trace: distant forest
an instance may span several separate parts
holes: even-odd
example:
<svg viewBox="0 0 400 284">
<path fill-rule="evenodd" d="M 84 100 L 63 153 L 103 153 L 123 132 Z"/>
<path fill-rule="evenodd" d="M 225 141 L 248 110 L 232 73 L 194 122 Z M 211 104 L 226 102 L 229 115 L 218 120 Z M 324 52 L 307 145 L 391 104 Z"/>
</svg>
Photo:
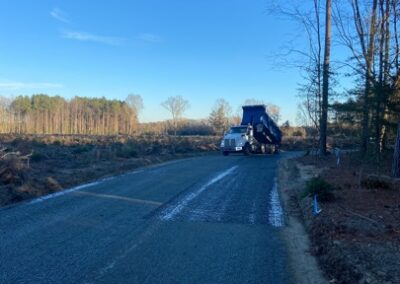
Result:
<svg viewBox="0 0 400 284">
<path fill-rule="evenodd" d="M 241 108 L 236 113 L 232 113 L 231 107 L 225 99 L 217 99 L 213 107 L 210 111 L 209 116 L 202 119 L 188 119 L 183 117 L 184 112 L 190 107 L 189 101 L 180 96 L 169 97 L 166 101 L 160 103 L 170 114 L 170 119 L 156 122 L 140 123 L 138 117 L 143 108 L 143 101 L 140 95 L 129 94 L 125 100 L 98 98 L 76 97 L 68 100 L 60 96 L 51 96 L 44 94 L 37 94 L 30 96 L 19 96 L 12 99 L 0 96 L 0 133 L 25 134 L 61 134 L 94 135 L 124 135 L 147 134 L 161 135 L 165 134 L 174 135 L 221 135 L 233 124 L 239 124 L 241 119 Z M 271 117 L 278 123 L 280 115 L 279 106 L 267 103 L 266 106 Z M 242 105 L 265 104 L 262 100 L 246 99 Z"/>
<path fill-rule="evenodd" d="M 43 94 L 28 96 L 19 96 L 9 102 L 4 98 L 1 99 L 0 106 L 0 133 L 7 133 L 56 134 L 78 134 L 101 135 L 128 134 L 132 134 L 138 129 L 138 116 L 136 107 L 127 101 L 115 100 L 110 100 L 103 98 L 93 98 L 75 97 L 71 100 L 67 100 L 59 96 L 50 96 Z"/>
</svg>

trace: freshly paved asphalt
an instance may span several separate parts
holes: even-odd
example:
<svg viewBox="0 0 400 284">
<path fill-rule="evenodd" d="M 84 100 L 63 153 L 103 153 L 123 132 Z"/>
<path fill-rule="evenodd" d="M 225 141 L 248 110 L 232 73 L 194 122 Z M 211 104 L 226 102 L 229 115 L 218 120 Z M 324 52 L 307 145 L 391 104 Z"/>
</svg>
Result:
<svg viewBox="0 0 400 284">
<path fill-rule="evenodd" d="M 185 159 L 148 168 L 71 190 L 59 195 L 20 204 L 0 210 L 0 283 L 292 283 L 285 248 L 279 234 L 280 226 L 284 225 L 281 208 L 274 183 L 277 161 L 288 153 L 279 155 L 251 156 L 233 155 L 226 157 L 216 155 Z"/>
</svg>

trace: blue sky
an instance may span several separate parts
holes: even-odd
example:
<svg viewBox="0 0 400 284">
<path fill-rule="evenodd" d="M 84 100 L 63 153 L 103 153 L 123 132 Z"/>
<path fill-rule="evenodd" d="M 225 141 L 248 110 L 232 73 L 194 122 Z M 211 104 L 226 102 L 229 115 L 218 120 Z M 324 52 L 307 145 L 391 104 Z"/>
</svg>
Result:
<svg viewBox="0 0 400 284">
<path fill-rule="evenodd" d="M 225 98 L 235 111 L 246 98 L 253 98 L 276 104 L 281 107 L 282 121 L 289 119 L 293 123 L 295 122 L 297 102 L 297 86 L 301 79 L 296 69 L 276 68 L 274 58 L 298 29 L 295 24 L 273 16 L 266 12 L 267 0 L 144 0 L 140 1 L 118 0 L 111 1 L 77 0 L 62 1 L 38 0 L 0 0 L 0 95 L 11 96 L 22 94 L 45 93 L 70 98 L 76 95 L 81 96 L 123 99 L 130 93 L 140 94 L 144 101 L 144 110 L 140 117 L 141 121 L 155 121 L 169 118 L 168 112 L 161 107 L 160 103 L 170 96 L 180 95 L 189 100 L 191 106 L 184 116 L 191 118 L 207 118 L 216 99 Z"/>
</svg>

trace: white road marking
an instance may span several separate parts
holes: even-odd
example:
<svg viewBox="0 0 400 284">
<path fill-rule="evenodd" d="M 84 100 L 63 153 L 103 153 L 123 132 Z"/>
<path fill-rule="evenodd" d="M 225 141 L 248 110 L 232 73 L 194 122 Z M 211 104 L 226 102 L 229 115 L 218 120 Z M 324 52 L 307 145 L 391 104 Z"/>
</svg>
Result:
<svg viewBox="0 0 400 284">
<path fill-rule="evenodd" d="M 120 176 L 112 176 L 114 177 L 109 177 L 101 179 L 97 181 L 84 184 L 64 190 L 50 194 L 40 197 L 39 197 L 28 202 L 27 205 L 30 205 L 40 203 L 47 200 L 51 199 L 68 194 L 84 188 L 87 188 L 92 187 L 96 185 L 101 184 L 107 181 L 114 179 Z M 136 174 L 141 172 L 144 170 L 139 170 L 125 174 L 124 175 L 132 174 Z"/>
<path fill-rule="evenodd" d="M 103 181 L 96 181 L 98 182 L 93 182 L 77 186 L 69 189 L 54 193 L 43 196 L 32 200 L 33 201 L 28 202 L 28 204 L 33 204 L 40 203 L 46 200 L 58 197 L 81 189 L 90 187 L 101 183 Z"/>
<path fill-rule="evenodd" d="M 283 210 L 280 201 L 278 192 L 277 179 L 275 176 L 274 180 L 273 187 L 270 194 L 270 208 L 268 218 L 271 225 L 275 227 L 281 227 L 284 225 L 283 214 Z"/>
<path fill-rule="evenodd" d="M 171 220 L 183 210 L 188 204 L 191 201 L 198 196 L 210 186 L 215 183 L 222 179 L 231 173 L 238 168 L 238 166 L 234 166 L 219 174 L 197 190 L 197 191 L 191 193 L 186 196 L 177 206 L 168 208 L 161 213 L 160 219 L 163 220 Z"/>
</svg>

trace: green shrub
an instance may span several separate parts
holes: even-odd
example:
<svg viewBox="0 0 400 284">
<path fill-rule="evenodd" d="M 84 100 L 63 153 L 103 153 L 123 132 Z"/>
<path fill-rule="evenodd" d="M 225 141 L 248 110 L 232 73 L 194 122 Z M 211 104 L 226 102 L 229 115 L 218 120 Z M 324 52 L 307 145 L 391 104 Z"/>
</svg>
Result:
<svg viewBox="0 0 400 284">
<path fill-rule="evenodd" d="M 318 200 L 322 202 L 326 202 L 331 201 L 335 198 L 334 197 L 333 191 L 334 187 L 324 179 L 321 177 L 314 177 L 307 181 L 305 189 L 302 195 L 303 198 L 308 196 L 312 197 L 315 195 L 317 195 Z"/>
</svg>

